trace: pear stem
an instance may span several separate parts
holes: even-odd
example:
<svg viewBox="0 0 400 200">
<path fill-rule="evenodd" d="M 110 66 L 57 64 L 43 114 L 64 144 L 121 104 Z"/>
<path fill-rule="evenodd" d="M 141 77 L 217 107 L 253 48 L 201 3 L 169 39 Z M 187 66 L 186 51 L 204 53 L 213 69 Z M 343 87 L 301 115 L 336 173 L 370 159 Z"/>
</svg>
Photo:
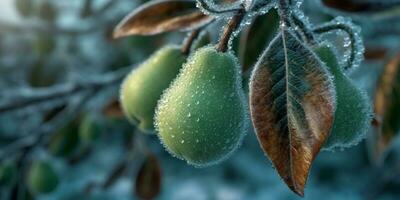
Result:
<svg viewBox="0 0 400 200">
<path fill-rule="evenodd" d="M 191 49 L 192 45 L 194 42 L 198 37 L 200 33 L 200 29 L 195 29 L 197 30 L 194 30 L 188 34 L 188 36 L 185 40 L 182 46 L 181 52 L 183 53 L 181 54 L 187 55 L 189 54 Z"/>
<path fill-rule="evenodd" d="M 217 46 L 217 51 L 222 52 L 226 52 L 228 49 L 228 44 L 233 32 L 240 26 L 241 22 L 243 19 L 245 14 L 245 10 L 243 9 L 241 9 L 237 11 L 237 12 L 230 20 L 227 25 L 223 33 Z"/>
<path fill-rule="evenodd" d="M 361 51 L 359 45 L 357 44 L 356 33 L 351 26 L 347 25 L 348 24 L 341 23 L 335 22 L 337 23 L 332 23 L 324 25 L 314 28 L 314 32 L 318 34 L 322 34 L 333 31 L 341 30 L 347 33 L 349 38 L 350 38 L 350 48 L 351 52 L 350 57 L 346 60 L 347 64 L 344 68 L 346 71 L 350 69 L 355 65 L 356 59 L 356 54 Z"/>
<path fill-rule="evenodd" d="M 295 26 L 297 26 L 300 30 L 302 36 L 304 40 L 305 41 L 310 44 L 313 45 L 317 44 L 316 39 L 313 33 L 303 20 L 299 18 L 299 16 L 292 12 L 291 17 Z"/>
</svg>

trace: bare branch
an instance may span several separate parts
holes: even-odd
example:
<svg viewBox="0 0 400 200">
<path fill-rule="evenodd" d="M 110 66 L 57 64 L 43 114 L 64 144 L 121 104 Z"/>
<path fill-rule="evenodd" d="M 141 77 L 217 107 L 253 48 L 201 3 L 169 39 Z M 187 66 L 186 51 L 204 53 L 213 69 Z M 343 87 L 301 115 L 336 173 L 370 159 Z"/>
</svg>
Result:
<svg viewBox="0 0 400 200">
<path fill-rule="evenodd" d="M 48 101 L 59 100 L 67 101 L 69 97 L 85 91 L 91 90 L 95 90 L 97 91 L 103 89 L 103 88 L 120 82 L 126 75 L 132 67 L 126 67 L 117 71 L 107 74 L 96 77 L 91 78 L 91 80 L 84 82 L 71 83 L 67 83 L 46 88 L 40 89 L 21 89 L 17 91 L 9 91 L 3 92 L 3 96 L 8 93 L 13 93 L 12 98 L 9 98 L 10 100 L 0 105 L 0 114 L 2 113 L 24 108 L 41 103 Z"/>
<path fill-rule="evenodd" d="M 72 101 L 68 107 L 62 112 L 55 116 L 53 119 L 46 123 L 42 124 L 36 134 L 32 134 L 27 137 L 23 137 L 15 142 L 10 144 L 6 146 L 0 150 L 0 160 L 4 158 L 4 157 L 8 157 L 15 152 L 22 149 L 22 157 L 26 157 L 25 156 L 31 149 L 40 144 L 47 141 L 49 135 L 57 130 L 77 116 L 80 111 L 81 111 L 87 100 L 91 98 L 94 92 L 89 92 L 84 95 L 77 98 L 72 99 Z"/>
</svg>

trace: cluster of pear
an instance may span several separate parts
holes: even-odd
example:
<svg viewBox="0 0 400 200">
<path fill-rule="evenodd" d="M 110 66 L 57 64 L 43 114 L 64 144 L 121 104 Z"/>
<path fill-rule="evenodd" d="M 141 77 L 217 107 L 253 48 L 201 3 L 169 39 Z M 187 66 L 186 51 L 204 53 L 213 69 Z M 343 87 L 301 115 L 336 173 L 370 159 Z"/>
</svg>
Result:
<svg viewBox="0 0 400 200">
<path fill-rule="evenodd" d="M 186 160 L 190 164 L 197 166 L 206 166 L 222 161 L 238 147 L 246 131 L 248 117 L 245 98 L 242 87 L 241 71 L 237 59 L 229 52 L 219 52 L 212 46 L 203 47 L 195 51 L 190 55 L 185 55 L 178 46 L 165 46 L 155 53 L 146 61 L 132 71 L 123 82 L 120 93 L 120 100 L 126 116 L 142 130 L 146 132 L 157 132 L 160 140 L 168 151 L 178 158 Z"/>
<path fill-rule="evenodd" d="M 80 147 L 86 147 L 95 143 L 103 132 L 104 127 L 100 124 L 100 120 L 96 116 L 87 114 L 83 116 L 79 123 L 76 121 L 71 122 L 54 133 L 50 139 L 50 142 L 48 146 L 48 150 L 51 155 L 58 157 L 62 157 L 67 158 L 79 153 Z"/>
<path fill-rule="evenodd" d="M 70 123 L 53 134 L 48 145 L 48 152 L 53 156 L 63 158 L 67 158 L 79 153 L 80 147 L 87 147 L 95 143 L 102 133 L 98 118 L 97 120 L 93 115 L 85 115 L 78 124 L 76 121 Z M 50 160 L 40 159 L 32 161 L 28 168 L 26 178 L 26 184 L 29 189 L 29 194 L 47 194 L 56 190 L 59 183 L 59 177 Z M 18 176 L 19 170 L 15 162 L 5 161 L 0 164 L 0 187 L 10 187 L 18 183 Z"/>
<path fill-rule="evenodd" d="M 15 0 L 15 7 L 16 9 L 22 17 L 37 17 L 42 20 L 49 22 L 53 22 L 56 19 L 57 15 L 57 10 L 52 1 L 48 0 Z"/>
</svg>

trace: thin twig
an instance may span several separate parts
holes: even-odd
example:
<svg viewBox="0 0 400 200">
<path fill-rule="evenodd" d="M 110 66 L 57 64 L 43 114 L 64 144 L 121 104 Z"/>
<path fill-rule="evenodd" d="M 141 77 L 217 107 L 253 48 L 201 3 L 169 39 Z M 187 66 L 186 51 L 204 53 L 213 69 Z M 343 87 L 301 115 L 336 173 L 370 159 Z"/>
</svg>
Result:
<svg viewBox="0 0 400 200">
<path fill-rule="evenodd" d="M 347 64 L 344 69 L 347 70 L 351 69 L 355 64 L 356 60 L 355 58 L 358 50 L 360 49 L 357 46 L 356 36 L 354 30 L 349 25 L 342 23 L 337 22 L 333 23 L 330 23 L 313 28 L 315 29 L 312 31 L 318 34 L 322 34 L 333 31 L 340 30 L 341 30 L 347 33 L 351 43 L 351 51 L 350 56 L 347 61 Z"/>
<path fill-rule="evenodd" d="M 252 7 L 251 12 L 253 12 L 257 13 L 264 10 L 265 9 L 269 7 L 273 7 L 274 3 L 273 1 L 257 1 L 255 5 Z"/>
<path fill-rule="evenodd" d="M 92 97 L 94 92 L 93 91 L 73 100 L 69 106 L 62 112 L 58 114 L 51 120 L 41 125 L 38 130 L 36 134 L 32 134 L 26 137 L 23 137 L 15 142 L 8 145 L 2 148 L 0 152 L 0 160 L 6 157 L 8 157 L 15 152 L 22 149 L 20 158 L 23 159 L 27 156 L 31 149 L 38 145 L 46 142 L 50 134 L 54 132 L 70 121 L 81 111 L 83 106 L 84 106 L 88 99 Z"/>
<path fill-rule="evenodd" d="M 187 55 L 189 54 L 193 43 L 198 37 L 201 31 L 200 29 L 197 29 L 189 33 L 189 35 L 185 40 L 183 45 L 182 46 L 182 50 L 181 50 L 183 54 Z"/>
<path fill-rule="evenodd" d="M 212 6 L 208 5 L 208 3 L 206 1 L 202 0 L 197 0 L 198 4 L 199 8 L 200 8 L 210 13 L 211 14 L 219 15 L 222 14 L 231 13 L 235 13 L 243 9 L 240 8 L 236 8 L 222 9 L 221 10 L 213 8 Z"/>
<path fill-rule="evenodd" d="M 85 1 L 82 8 L 81 13 L 81 17 L 84 18 L 91 16 L 93 13 L 93 0 L 85 0 Z"/>
<path fill-rule="evenodd" d="M 95 11 L 93 16 L 96 17 L 101 14 L 105 14 L 103 13 L 105 12 L 113 7 L 117 1 L 115 0 L 109 0 L 108 2 L 104 4 L 101 8 L 96 11 Z"/>
<path fill-rule="evenodd" d="M 138 146 L 134 144 L 136 141 L 136 139 L 132 138 L 128 141 L 128 145 L 123 146 L 126 148 L 124 155 L 120 161 L 116 164 L 115 164 L 108 175 L 102 183 L 90 182 L 88 184 L 85 188 L 86 188 L 84 192 L 87 195 L 91 193 L 94 188 L 101 188 L 102 190 L 106 190 L 116 183 L 120 178 L 126 174 L 128 169 L 134 160 L 137 164 L 137 160 L 136 153 L 140 153 L 137 151 Z"/>
<path fill-rule="evenodd" d="M 237 11 L 236 15 L 233 16 L 228 23 L 228 24 L 225 29 L 217 46 L 217 50 L 220 52 L 226 52 L 228 49 L 228 44 L 233 32 L 237 30 L 237 29 L 240 25 L 244 17 L 245 13 L 245 12 L 244 8 L 243 8 L 238 11 Z"/>
<path fill-rule="evenodd" d="M 316 43 L 315 37 L 313 33 L 303 20 L 299 18 L 299 17 L 294 11 L 291 16 L 291 18 L 294 24 L 295 25 L 299 28 L 304 39 L 307 43 L 311 44 L 311 45 Z"/>
<path fill-rule="evenodd" d="M 72 96 L 81 92 L 94 89 L 98 90 L 103 88 L 120 82 L 126 75 L 132 67 L 126 67 L 117 71 L 107 74 L 100 76 L 92 78 L 92 80 L 85 82 L 71 83 L 67 83 L 46 88 L 40 89 L 22 89 L 18 91 L 10 91 L 14 94 L 7 103 L 0 104 L 0 113 L 2 113 L 24 108 L 41 103 L 46 101 L 50 101 L 59 99 L 63 99 L 66 97 Z"/>
</svg>

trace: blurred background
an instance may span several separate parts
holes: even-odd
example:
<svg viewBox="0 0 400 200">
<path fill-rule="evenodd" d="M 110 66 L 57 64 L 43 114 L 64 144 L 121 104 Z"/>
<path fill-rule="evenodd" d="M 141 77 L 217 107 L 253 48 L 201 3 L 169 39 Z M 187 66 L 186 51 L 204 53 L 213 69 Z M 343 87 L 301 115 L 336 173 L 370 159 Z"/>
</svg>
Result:
<svg viewBox="0 0 400 200">
<path fill-rule="evenodd" d="M 122 18 L 147 0 L 0 0 L 0 199 L 35 199 L 50 200 L 57 199 L 68 200 L 77 199 L 100 200 L 162 199 L 171 200 L 267 200 L 282 200 L 301 199 L 289 190 L 272 167 L 270 161 L 265 157 L 251 128 L 242 145 L 231 158 L 215 166 L 199 169 L 173 157 L 164 150 L 156 135 L 143 133 L 130 124 L 122 114 L 118 101 L 119 86 L 125 74 L 165 44 L 181 44 L 187 33 L 182 32 L 166 33 L 153 36 L 133 36 L 115 40 L 111 36 L 114 28 Z M 376 130 L 381 122 L 377 122 L 368 132 L 363 141 L 349 148 L 321 152 L 312 167 L 304 199 L 345 199 L 354 200 L 377 199 L 381 200 L 400 199 L 400 146 L 396 136 L 398 129 L 391 135 L 389 144 L 384 147 L 381 154 L 377 156 Z M 376 88 L 380 83 L 380 77 L 386 66 L 393 62 L 399 66 L 400 44 L 400 1 L 353 0 L 344 2 L 338 1 L 304 0 L 302 8 L 313 24 L 328 21 L 340 15 L 351 18 L 360 27 L 365 47 L 365 60 L 350 75 L 358 86 L 366 90 L 373 105 Z M 237 53 L 244 52 L 251 54 L 242 59 L 244 65 L 253 65 L 258 55 L 276 33 L 278 18 L 274 10 L 258 18 L 253 25 L 241 32 L 254 34 L 244 40 L 242 35 L 234 41 L 232 49 Z M 329 35 L 346 55 L 347 36 L 340 35 Z M 399 111 L 391 120 L 394 128 L 400 124 L 400 101 L 400 95 L 394 100 L 398 105 L 391 108 Z M 217 28 L 209 28 L 207 33 L 201 36 L 215 43 L 219 33 Z M 32 191 L 32 187 L 46 191 L 42 195 Z M 248 47 L 244 49 L 243 40 Z"/>
</svg>

